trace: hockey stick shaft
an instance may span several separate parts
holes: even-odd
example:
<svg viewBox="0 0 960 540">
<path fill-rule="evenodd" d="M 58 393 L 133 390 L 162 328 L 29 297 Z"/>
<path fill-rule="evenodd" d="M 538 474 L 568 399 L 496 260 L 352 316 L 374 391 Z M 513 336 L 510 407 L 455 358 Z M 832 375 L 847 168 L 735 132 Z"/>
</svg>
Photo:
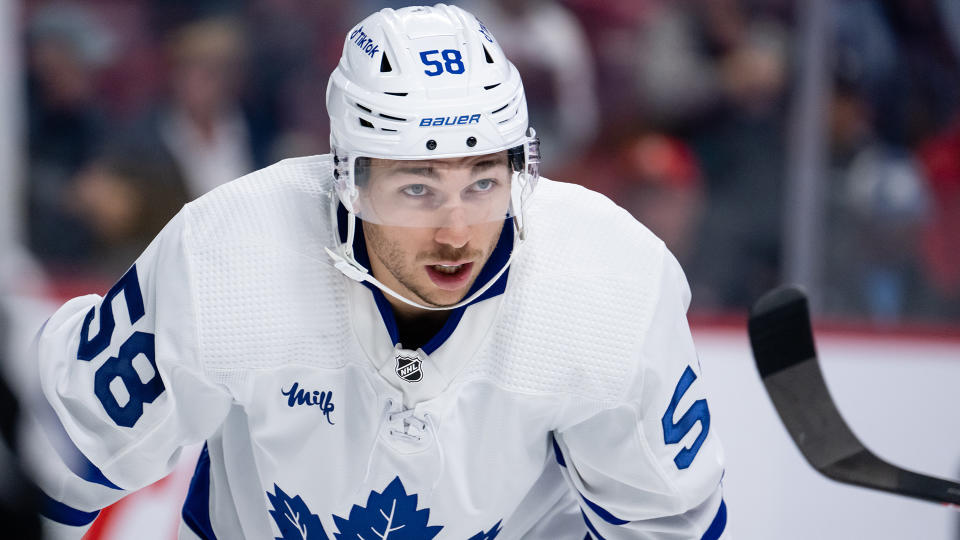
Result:
<svg viewBox="0 0 960 540">
<path fill-rule="evenodd" d="M 864 446 L 845 422 L 828 391 L 817 357 L 806 296 L 799 288 L 788 286 L 776 289 L 763 296 L 752 308 L 748 326 L 751 344 L 757 367 L 767 391 L 786 428 L 804 457 L 818 472 L 840 482 L 946 504 L 960 505 L 960 483 L 924 475 L 900 468 L 879 458 Z"/>
</svg>

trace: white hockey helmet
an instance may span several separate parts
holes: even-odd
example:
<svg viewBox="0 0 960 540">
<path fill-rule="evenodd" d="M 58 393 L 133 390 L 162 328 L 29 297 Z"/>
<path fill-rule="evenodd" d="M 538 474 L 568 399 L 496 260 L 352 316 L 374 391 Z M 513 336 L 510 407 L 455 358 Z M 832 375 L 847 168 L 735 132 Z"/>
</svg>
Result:
<svg viewBox="0 0 960 540">
<path fill-rule="evenodd" d="M 438 226 L 427 211 L 411 221 L 411 212 L 378 212 L 364 192 L 365 180 L 371 175 L 371 157 L 387 160 L 434 160 L 507 152 L 509 167 L 503 187 L 509 191 L 495 200 L 504 207 L 466 213 L 474 221 L 512 218 L 522 238 L 523 209 L 539 177 L 539 143 L 534 131 L 528 127 L 528 115 L 520 74 L 504 54 L 490 31 L 473 15 L 457 7 L 438 4 L 432 7 L 418 6 L 395 10 L 386 8 L 367 17 L 347 33 L 341 60 L 329 79 L 326 101 L 331 127 L 331 147 L 335 163 L 335 185 L 339 200 L 353 217 L 391 225 Z"/>
</svg>

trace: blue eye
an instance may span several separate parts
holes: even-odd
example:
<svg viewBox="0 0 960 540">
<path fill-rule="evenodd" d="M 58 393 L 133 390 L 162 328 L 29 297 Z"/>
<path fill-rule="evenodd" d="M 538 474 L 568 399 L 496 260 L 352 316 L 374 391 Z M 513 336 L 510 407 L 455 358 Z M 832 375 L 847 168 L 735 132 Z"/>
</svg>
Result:
<svg viewBox="0 0 960 540">
<path fill-rule="evenodd" d="M 482 192 L 491 190 L 494 186 L 496 182 L 492 179 L 483 179 L 474 183 L 473 189 L 476 191 Z"/>
<path fill-rule="evenodd" d="M 420 197 L 426 194 L 427 190 L 426 186 L 422 184 L 412 184 L 414 185 L 409 185 L 403 188 L 402 191 L 406 195 L 414 197 Z"/>
</svg>

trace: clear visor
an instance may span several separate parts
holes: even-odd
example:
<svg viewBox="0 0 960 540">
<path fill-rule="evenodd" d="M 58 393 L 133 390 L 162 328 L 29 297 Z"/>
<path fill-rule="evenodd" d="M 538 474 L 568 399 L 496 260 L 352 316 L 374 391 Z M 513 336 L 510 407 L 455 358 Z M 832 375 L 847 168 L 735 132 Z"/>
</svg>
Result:
<svg viewBox="0 0 960 540">
<path fill-rule="evenodd" d="M 354 158 L 352 170 L 353 186 L 350 195 L 352 210 L 361 220 L 382 225 L 424 228 L 453 227 L 503 221 L 521 211 L 523 196 L 532 190 L 538 170 L 535 164 L 528 163 L 528 152 L 522 145 L 511 149 L 484 155 L 443 159 L 413 160 L 393 160 L 363 157 Z"/>
</svg>

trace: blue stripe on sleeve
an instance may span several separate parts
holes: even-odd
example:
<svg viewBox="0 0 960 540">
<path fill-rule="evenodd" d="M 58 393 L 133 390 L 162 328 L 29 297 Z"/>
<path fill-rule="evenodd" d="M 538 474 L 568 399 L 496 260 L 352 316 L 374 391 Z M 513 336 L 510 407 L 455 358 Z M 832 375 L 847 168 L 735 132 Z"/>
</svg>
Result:
<svg viewBox="0 0 960 540">
<path fill-rule="evenodd" d="M 555 451 L 555 457 L 558 464 L 562 467 L 566 467 L 565 460 L 561 451 L 556 441 L 555 437 L 551 432 L 551 439 L 554 451 Z"/>
<path fill-rule="evenodd" d="M 123 489 L 110 481 L 97 466 L 93 464 L 75 444 L 69 436 L 51 405 L 45 398 L 41 398 L 38 405 L 43 408 L 38 413 L 44 430 L 50 439 L 51 444 L 67 468 L 77 476 L 89 482 L 96 483 L 115 490 Z"/>
<path fill-rule="evenodd" d="M 724 532 L 727 518 L 727 511 L 725 501 L 721 500 L 721 503 L 717 513 L 710 526 L 701 538 L 701 540 L 718 540 L 723 532 Z"/>
<path fill-rule="evenodd" d="M 78 527 L 88 525 L 94 521 L 99 514 L 99 510 L 91 512 L 86 512 L 72 508 L 61 502 L 55 500 L 41 492 L 40 511 L 41 515 L 51 520 L 65 525 Z"/>
<path fill-rule="evenodd" d="M 629 522 L 618 518 L 608 511 L 589 499 L 580 492 L 581 497 L 593 512 L 609 523 L 616 525 L 622 525 Z M 566 467 L 565 459 L 554 435 L 551 433 L 551 440 L 557 462 L 561 467 Z"/>
<path fill-rule="evenodd" d="M 718 540 L 724 531 L 727 518 L 727 511 L 725 503 L 722 499 L 718 511 L 707 530 L 701 538 L 701 540 Z M 581 510 L 582 517 L 590 532 L 594 535 L 597 540 L 604 540 L 604 539 L 589 520 L 583 510 Z M 598 509 L 611 517 L 614 517 L 598 506 L 596 506 L 588 500 L 584 498 L 594 511 L 596 512 L 607 521 L 614 524 L 619 525 L 627 523 L 625 520 L 617 523 L 608 519 L 597 510 Z"/>
<path fill-rule="evenodd" d="M 210 478 L 210 460 L 207 445 L 205 444 L 199 457 L 182 510 L 182 517 L 185 524 L 199 537 L 204 540 L 216 540 L 216 536 L 213 531 L 210 516 L 210 492 L 209 488 Z"/>
<path fill-rule="evenodd" d="M 613 515 L 608 511 L 581 494 L 581 496 L 590 508 L 592 510 L 605 521 L 614 525 L 621 525 L 629 523 L 628 521 L 620 519 Z"/>
<path fill-rule="evenodd" d="M 722 499 L 718 511 L 707 530 L 701 538 L 701 540 L 718 540 L 725 529 L 727 517 L 727 511 L 725 503 Z M 592 511 L 605 521 L 614 525 L 623 525 L 630 522 L 618 518 L 602 507 L 589 499 L 580 492 L 580 496 Z M 561 467 L 566 467 L 565 460 L 554 435 L 551 433 L 551 439 L 557 462 Z M 594 534 L 598 540 L 604 540 L 602 536 L 598 533 L 583 511 L 581 510 L 583 518 L 590 532 Z"/>
<path fill-rule="evenodd" d="M 605 540 L 605 538 L 600 534 L 589 520 L 583 510 L 581 510 L 581 515 L 589 530 L 593 535 L 596 540 Z"/>
</svg>

